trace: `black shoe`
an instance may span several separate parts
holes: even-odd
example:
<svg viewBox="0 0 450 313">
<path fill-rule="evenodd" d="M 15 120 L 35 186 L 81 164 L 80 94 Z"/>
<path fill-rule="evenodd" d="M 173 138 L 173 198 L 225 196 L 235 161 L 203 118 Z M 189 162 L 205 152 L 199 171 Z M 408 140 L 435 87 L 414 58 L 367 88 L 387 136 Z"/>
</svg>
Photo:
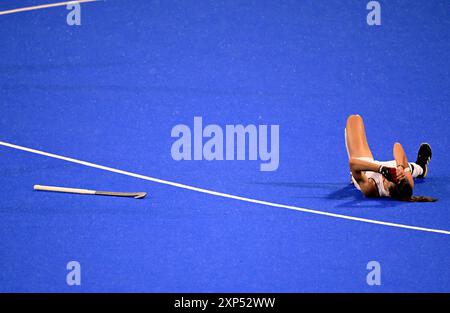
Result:
<svg viewBox="0 0 450 313">
<path fill-rule="evenodd" d="M 422 175 L 420 175 L 416 178 L 422 178 L 426 177 L 428 170 L 428 166 L 429 162 L 431 159 L 432 155 L 432 151 L 430 145 L 427 143 L 422 143 L 419 149 L 416 162 L 415 163 L 422 167 L 423 171 Z"/>
</svg>

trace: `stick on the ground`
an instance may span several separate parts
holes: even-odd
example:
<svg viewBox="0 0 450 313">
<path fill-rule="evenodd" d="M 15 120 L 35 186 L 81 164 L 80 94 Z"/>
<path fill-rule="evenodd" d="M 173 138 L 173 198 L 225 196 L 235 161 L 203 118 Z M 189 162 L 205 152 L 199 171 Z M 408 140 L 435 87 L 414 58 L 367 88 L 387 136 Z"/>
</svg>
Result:
<svg viewBox="0 0 450 313">
<path fill-rule="evenodd" d="M 69 193 L 89 195 L 115 196 L 120 197 L 132 197 L 136 199 L 142 199 L 148 194 L 145 192 L 119 192 L 101 191 L 73 188 L 58 187 L 52 186 L 34 185 L 34 190 L 56 192 Z"/>
</svg>

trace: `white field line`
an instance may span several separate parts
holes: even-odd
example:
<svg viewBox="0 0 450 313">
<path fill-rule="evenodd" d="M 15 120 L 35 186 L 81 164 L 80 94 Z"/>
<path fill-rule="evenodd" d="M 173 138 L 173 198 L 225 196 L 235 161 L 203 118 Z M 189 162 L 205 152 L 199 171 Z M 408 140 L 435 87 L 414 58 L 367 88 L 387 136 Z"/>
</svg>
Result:
<svg viewBox="0 0 450 313">
<path fill-rule="evenodd" d="M 30 11 L 48 8 L 62 6 L 73 3 L 78 3 L 95 2 L 99 0 L 78 0 L 76 1 L 69 1 L 54 3 L 39 5 L 27 7 L 12 9 L 10 10 L 0 11 L 0 15 L 4 15 L 17 13 L 21 12 Z"/>
<path fill-rule="evenodd" d="M 137 178 L 158 183 L 211 195 L 251 203 L 273 207 L 288 209 L 307 213 L 331 217 L 347 220 L 392 227 L 404 229 L 435 233 L 450 235 L 450 231 L 409 225 L 363 218 L 310 209 L 289 205 L 281 204 L 224 193 L 170 181 L 121 170 L 80 160 L 46 152 L 25 147 L 5 142 L 0 141 L 0 145 L 11 148 L 49 157 L 90 167 L 119 174 Z"/>
</svg>

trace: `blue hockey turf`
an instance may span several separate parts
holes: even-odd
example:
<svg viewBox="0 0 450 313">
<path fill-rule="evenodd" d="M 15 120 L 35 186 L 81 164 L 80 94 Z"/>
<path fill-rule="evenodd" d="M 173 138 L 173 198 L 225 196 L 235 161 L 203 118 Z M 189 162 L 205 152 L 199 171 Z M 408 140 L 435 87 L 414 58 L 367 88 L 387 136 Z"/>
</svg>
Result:
<svg viewBox="0 0 450 313">
<path fill-rule="evenodd" d="M 366 1 L 343 0 L 228 1 L 110 0 L 81 4 L 81 26 L 66 24 L 67 8 L 61 7 L 0 15 L 0 141 L 49 152 L 131 172 L 237 196 L 366 219 L 450 231 L 450 52 L 450 7 L 448 1 L 381 1 L 382 25 L 368 27 Z M 107 292 L 450 292 L 450 235 L 392 227 L 235 200 L 161 184 L 0 146 L 0 291 L 7 292 Z M 347 116 L 356 113 L 363 115 L 370 147 L 377 160 L 392 160 L 392 143 L 401 141 L 410 160 L 415 160 L 420 142 L 429 142 L 434 151 L 427 179 L 416 183 L 415 194 L 440 198 L 436 203 L 406 203 L 380 199 L 365 199 L 349 182 L 348 160 L 344 142 L 344 129 Z M 206 125 L 279 125 L 279 168 L 275 171 L 260 171 L 261 161 L 174 161 L 171 155 L 171 128 L 182 123 L 192 128 L 196 116 Z M 38 192 L 32 190 L 34 184 L 121 191 L 147 191 L 145 200 Z M 81 266 L 81 286 L 67 286 L 67 262 L 76 260 Z M 366 281 L 368 262 L 377 260 L 381 267 L 381 286 L 369 286 Z M 35 0 L 1 2 L 0 11 L 49 2 Z"/>
</svg>

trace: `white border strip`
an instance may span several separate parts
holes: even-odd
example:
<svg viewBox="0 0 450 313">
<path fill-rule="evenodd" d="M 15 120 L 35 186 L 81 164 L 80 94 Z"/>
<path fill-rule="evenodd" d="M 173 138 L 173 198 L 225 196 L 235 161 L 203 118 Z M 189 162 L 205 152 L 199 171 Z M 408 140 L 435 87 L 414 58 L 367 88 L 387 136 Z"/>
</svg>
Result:
<svg viewBox="0 0 450 313">
<path fill-rule="evenodd" d="M 72 1 L 60 2 L 56 3 L 46 4 L 34 6 L 20 8 L 3 11 L 0 11 L 0 15 L 4 15 L 11 14 L 28 11 L 36 10 L 54 7 L 63 6 L 68 4 L 77 3 L 95 2 L 99 0 L 74 0 Z"/>
<path fill-rule="evenodd" d="M 380 225 L 399 228 L 412 230 L 450 235 L 450 231 L 446 230 L 435 229 L 388 222 L 357 217 L 321 211 L 270 202 L 243 197 L 211 190 L 196 187 L 184 184 L 169 181 L 130 172 L 96 164 L 59 155 L 46 152 L 25 147 L 5 142 L 0 141 L 0 145 L 7 147 L 32 153 L 45 156 L 94 168 L 119 174 L 133 177 L 161 184 L 169 185 L 175 187 L 189 190 L 220 197 L 232 199 L 245 202 L 263 205 L 273 207 L 288 209 L 297 211 L 342 219 Z"/>
</svg>

